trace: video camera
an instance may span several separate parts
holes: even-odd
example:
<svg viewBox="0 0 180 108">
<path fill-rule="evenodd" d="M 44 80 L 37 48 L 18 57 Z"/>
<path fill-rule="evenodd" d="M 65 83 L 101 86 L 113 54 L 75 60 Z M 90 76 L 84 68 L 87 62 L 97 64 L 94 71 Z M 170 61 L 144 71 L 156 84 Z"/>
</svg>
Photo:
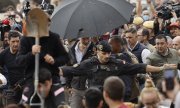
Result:
<svg viewBox="0 0 180 108">
<path fill-rule="evenodd" d="M 54 10 L 54 6 L 49 3 L 44 2 L 43 1 L 41 5 L 40 5 L 42 10 L 46 12 L 50 15 L 52 15 L 52 14 Z M 26 16 L 27 14 L 30 10 L 30 5 L 29 1 L 26 1 L 24 6 L 23 7 L 23 11 L 25 14 Z"/>
<path fill-rule="evenodd" d="M 53 15 L 52 14 L 54 11 L 54 6 L 48 3 L 45 3 L 41 4 L 41 9 L 48 13 L 49 15 Z"/>
<path fill-rule="evenodd" d="M 173 17 L 172 13 L 170 12 L 174 11 L 176 13 L 177 17 L 180 17 L 180 3 L 175 4 L 171 3 L 165 3 L 165 4 L 161 6 L 158 10 L 159 10 L 157 15 L 158 17 L 163 19 L 166 20 L 167 20 Z"/>
<path fill-rule="evenodd" d="M 27 15 L 27 14 L 30 10 L 30 5 L 29 1 L 27 1 L 24 3 L 23 10 L 24 14 Z"/>
</svg>

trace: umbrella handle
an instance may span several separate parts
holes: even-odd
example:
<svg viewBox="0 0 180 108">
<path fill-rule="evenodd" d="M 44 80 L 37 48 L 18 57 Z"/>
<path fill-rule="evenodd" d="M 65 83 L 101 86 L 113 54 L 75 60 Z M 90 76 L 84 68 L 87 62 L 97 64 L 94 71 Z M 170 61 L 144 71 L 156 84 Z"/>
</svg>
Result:
<svg viewBox="0 0 180 108">
<path fill-rule="evenodd" d="M 37 89 L 38 89 L 39 75 L 39 54 L 38 52 L 35 56 L 35 71 L 34 76 L 35 80 L 34 81 L 34 92 L 30 99 L 30 106 L 41 106 L 41 108 L 44 108 L 44 100 L 40 94 L 39 94 Z M 32 102 L 33 100 L 36 96 L 40 99 L 40 103 L 34 103 Z M 39 45 L 39 36 L 36 36 L 35 40 L 35 44 L 38 45 Z"/>
</svg>

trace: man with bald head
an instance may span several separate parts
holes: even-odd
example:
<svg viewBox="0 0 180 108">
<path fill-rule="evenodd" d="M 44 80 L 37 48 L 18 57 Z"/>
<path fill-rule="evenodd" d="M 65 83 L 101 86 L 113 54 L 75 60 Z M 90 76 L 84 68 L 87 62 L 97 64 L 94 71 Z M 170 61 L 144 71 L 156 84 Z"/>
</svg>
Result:
<svg viewBox="0 0 180 108">
<path fill-rule="evenodd" d="M 173 40 L 173 48 L 177 50 L 180 50 L 180 36 L 176 36 Z"/>
</svg>

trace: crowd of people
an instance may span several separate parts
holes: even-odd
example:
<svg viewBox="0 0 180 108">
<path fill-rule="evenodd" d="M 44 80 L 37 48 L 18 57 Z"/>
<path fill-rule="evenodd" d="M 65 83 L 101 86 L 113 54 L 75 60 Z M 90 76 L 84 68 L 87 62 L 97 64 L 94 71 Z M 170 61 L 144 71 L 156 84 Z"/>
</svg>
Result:
<svg viewBox="0 0 180 108">
<path fill-rule="evenodd" d="M 180 108 L 180 87 L 179 83 L 180 73 L 180 6 L 180 0 L 146 0 L 147 4 L 142 6 L 142 0 L 136 0 L 135 7 L 129 22 L 104 34 L 105 35 L 91 37 L 85 36 L 75 39 L 61 39 L 59 35 L 50 31 L 48 37 L 41 37 L 39 46 L 35 44 L 35 38 L 27 36 L 24 33 L 25 29 L 23 20 L 26 15 L 27 9 L 23 8 L 23 4 L 21 0 L 16 9 L 10 6 L 5 13 L 5 18 L 1 19 L 0 31 L 1 35 L 0 48 L 0 108 L 33 108 L 32 103 L 39 103 L 44 102 L 44 108 Z M 35 55 L 39 53 L 39 78 L 37 90 L 39 96 L 34 97 L 34 87 Z M 41 0 L 29 0 L 30 9 L 40 7 Z M 61 0 L 51 0 L 48 2 L 56 8 L 61 2 Z M 47 19 L 48 24 L 51 19 Z M 50 11 L 49 16 L 53 13 Z"/>
</svg>

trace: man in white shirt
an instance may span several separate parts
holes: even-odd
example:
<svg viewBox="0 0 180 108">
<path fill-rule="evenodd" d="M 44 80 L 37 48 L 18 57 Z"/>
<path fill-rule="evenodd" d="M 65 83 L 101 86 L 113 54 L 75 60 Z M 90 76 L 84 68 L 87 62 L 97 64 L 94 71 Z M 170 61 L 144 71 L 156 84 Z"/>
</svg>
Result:
<svg viewBox="0 0 180 108">
<path fill-rule="evenodd" d="M 94 44 L 91 42 L 89 37 L 82 37 L 84 38 L 79 38 L 79 40 L 75 42 L 73 46 L 69 49 L 70 61 L 71 61 L 70 65 L 74 65 L 75 66 L 85 60 L 88 59 L 88 58 L 93 56 L 94 52 L 93 47 L 94 49 Z M 68 78 L 67 84 L 72 87 L 72 95 L 71 100 L 72 100 L 70 104 L 71 108 L 83 108 L 82 100 L 86 89 L 86 77 L 81 77 L 83 76 L 79 77 L 77 75 L 75 78 L 75 76 L 72 78 Z"/>
</svg>

